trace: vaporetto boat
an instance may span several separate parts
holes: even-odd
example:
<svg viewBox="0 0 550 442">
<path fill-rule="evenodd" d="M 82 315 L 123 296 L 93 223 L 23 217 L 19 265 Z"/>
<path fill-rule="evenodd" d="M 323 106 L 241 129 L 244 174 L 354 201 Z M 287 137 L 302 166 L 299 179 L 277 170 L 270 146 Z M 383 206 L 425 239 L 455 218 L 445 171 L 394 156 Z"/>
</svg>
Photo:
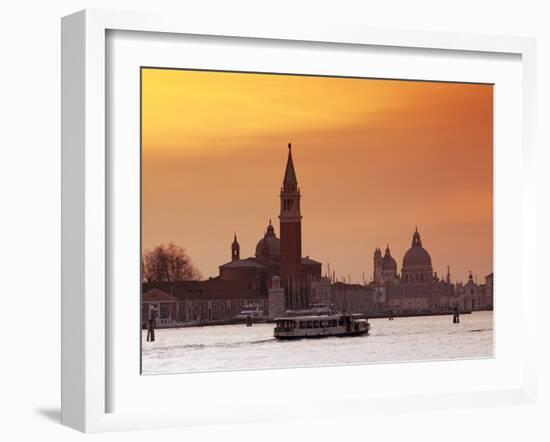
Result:
<svg viewBox="0 0 550 442">
<path fill-rule="evenodd" d="M 342 314 L 334 314 L 332 315 L 316 315 L 276 318 L 275 321 L 274 338 L 280 339 L 319 338 L 333 336 L 355 336 L 368 334 L 370 327 L 368 320 L 363 318 L 358 315 Z"/>
</svg>

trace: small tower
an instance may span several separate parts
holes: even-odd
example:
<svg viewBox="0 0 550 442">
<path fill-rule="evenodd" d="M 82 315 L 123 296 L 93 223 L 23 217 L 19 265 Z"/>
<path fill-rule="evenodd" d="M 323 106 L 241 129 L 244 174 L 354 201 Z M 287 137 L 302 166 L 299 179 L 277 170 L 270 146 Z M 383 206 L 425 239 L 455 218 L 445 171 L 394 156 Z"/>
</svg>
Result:
<svg viewBox="0 0 550 442">
<path fill-rule="evenodd" d="M 394 283 L 397 277 L 397 264 L 395 260 L 391 255 L 390 248 L 389 250 L 389 243 L 386 248 L 384 256 L 381 261 L 382 271 L 382 280 L 387 283 Z"/>
<path fill-rule="evenodd" d="M 419 232 L 417 227 L 415 227 L 415 231 L 413 235 L 411 248 L 412 247 L 422 247 L 422 244 Z"/>
<path fill-rule="evenodd" d="M 234 235 L 234 241 L 232 242 L 231 249 L 231 261 L 236 261 L 240 259 L 240 246 L 237 240 L 236 233 Z"/>
<path fill-rule="evenodd" d="M 382 279 L 382 255 L 381 250 L 380 248 L 376 248 L 374 252 L 373 263 L 373 278 L 374 282 L 380 282 Z"/>
<path fill-rule="evenodd" d="M 446 281 L 449 285 L 451 282 L 451 277 L 450 270 L 450 266 L 447 266 L 447 270 Z"/>
</svg>

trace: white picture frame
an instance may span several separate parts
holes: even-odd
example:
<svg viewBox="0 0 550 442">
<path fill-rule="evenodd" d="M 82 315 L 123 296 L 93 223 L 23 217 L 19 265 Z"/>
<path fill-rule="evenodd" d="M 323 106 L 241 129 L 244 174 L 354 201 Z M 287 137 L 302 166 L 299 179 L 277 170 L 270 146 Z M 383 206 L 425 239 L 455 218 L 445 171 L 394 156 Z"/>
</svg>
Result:
<svg viewBox="0 0 550 442">
<path fill-rule="evenodd" d="M 108 184 L 108 156 L 106 151 L 107 87 L 106 81 L 107 31 L 137 31 L 186 35 L 234 37 L 292 42 L 329 43 L 376 46 L 381 48 L 432 49 L 447 51 L 465 51 L 479 54 L 511 54 L 521 57 L 521 121 L 516 122 L 521 129 L 521 212 L 521 231 L 518 246 L 522 258 L 518 271 L 524 277 L 536 254 L 534 153 L 535 149 L 534 117 L 535 101 L 535 41 L 527 38 L 349 28 L 341 25 L 326 26 L 310 24 L 304 27 L 280 24 L 268 26 L 246 22 L 216 23 L 185 18 L 93 10 L 87 10 L 63 18 L 62 25 L 62 423 L 85 432 L 207 424 L 214 416 L 217 422 L 243 422 L 328 415 L 327 407 L 319 406 L 330 401 L 338 404 L 340 414 L 362 414 L 382 409 L 390 412 L 413 408 L 427 409 L 510 404 L 533 403 L 535 395 L 535 323 L 521 318 L 536 316 L 536 292 L 534 279 L 521 277 L 518 286 L 521 294 L 523 314 L 518 320 L 525 336 L 533 338 L 526 342 L 521 362 L 523 369 L 521 382 L 490 389 L 479 388 L 455 393 L 437 393 L 437 389 L 426 394 L 378 395 L 375 403 L 365 400 L 366 394 L 359 388 L 357 395 L 335 394 L 325 400 L 313 398 L 308 409 L 290 410 L 281 406 L 240 402 L 232 405 L 239 413 L 223 413 L 220 407 L 228 404 L 221 401 L 219 410 L 208 416 L 204 413 L 212 404 L 195 407 L 194 411 L 187 409 L 142 409 L 138 411 L 113 411 L 109 404 L 108 394 L 114 387 L 110 372 L 113 356 L 108 337 L 108 327 L 112 320 L 108 295 L 108 245 L 111 240 L 107 222 L 112 205 Z M 257 371 L 233 374 L 231 379 L 258 378 Z M 209 374 L 211 380 L 223 374 Z M 355 374 L 362 367 L 353 367 Z M 340 368 L 330 367 L 332 373 Z"/>
</svg>

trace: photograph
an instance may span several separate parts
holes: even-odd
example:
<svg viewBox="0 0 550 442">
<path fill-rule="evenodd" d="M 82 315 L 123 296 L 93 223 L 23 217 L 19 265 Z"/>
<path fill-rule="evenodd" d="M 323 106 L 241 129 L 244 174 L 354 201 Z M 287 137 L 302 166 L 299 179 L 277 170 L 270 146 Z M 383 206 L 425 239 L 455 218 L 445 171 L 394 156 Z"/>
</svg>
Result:
<svg viewBox="0 0 550 442">
<path fill-rule="evenodd" d="M 494 358 L 493 227 L 493 84 L 253 72 L 141 67 L 141 134 L 141 292 L 128 296 L 140 296 L 141 374 L 180 373 L 487 358 Z"/>
</svg>

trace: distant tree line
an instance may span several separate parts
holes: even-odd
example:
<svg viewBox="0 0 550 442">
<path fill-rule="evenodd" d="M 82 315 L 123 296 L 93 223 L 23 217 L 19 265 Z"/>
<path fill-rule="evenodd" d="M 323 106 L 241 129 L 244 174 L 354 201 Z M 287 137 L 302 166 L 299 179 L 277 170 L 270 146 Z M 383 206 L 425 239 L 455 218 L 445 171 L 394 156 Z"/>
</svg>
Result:
<svg viewBox="0 0 550 442">
<path fill-rule="evenodd" d="M 142 259 L 142 280 L 145 282 L 169 282 L 191 280 L 199 280 L 203 277 L 201 273 L 194 265 L 190 257 L 184 248 L 172 243 L 158 245 L 150 250 L 145 250 Z"/>
</svg>

